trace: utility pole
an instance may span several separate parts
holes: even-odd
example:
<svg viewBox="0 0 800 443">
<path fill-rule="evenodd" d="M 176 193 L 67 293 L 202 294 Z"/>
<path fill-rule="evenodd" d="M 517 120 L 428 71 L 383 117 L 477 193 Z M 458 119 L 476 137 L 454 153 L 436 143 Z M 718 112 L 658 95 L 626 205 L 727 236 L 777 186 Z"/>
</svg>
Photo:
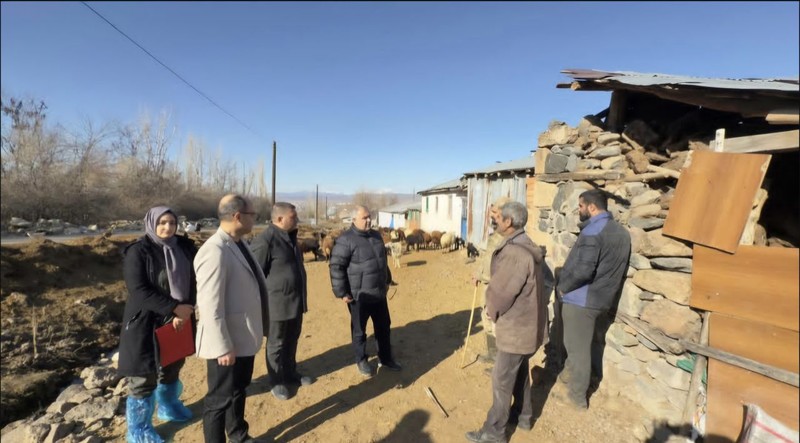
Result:
<svg viewBox="0 0 800 443">
<path fill-rule="evenodd" d="M 319 219 L 318 215 L 319 197 L 319 187 L 317 183 L 316 187 L 315 206 L 315 225 L 318 225 L 318 221 Z"/>
<path fill-rule="evenodd" d="M 274 205 L 276 201 L 276 156 L 277 146 L 276 141 L 273 141 L 273 146 L 272 169 L 272 199 L 271 204 Z"/>
</svg>

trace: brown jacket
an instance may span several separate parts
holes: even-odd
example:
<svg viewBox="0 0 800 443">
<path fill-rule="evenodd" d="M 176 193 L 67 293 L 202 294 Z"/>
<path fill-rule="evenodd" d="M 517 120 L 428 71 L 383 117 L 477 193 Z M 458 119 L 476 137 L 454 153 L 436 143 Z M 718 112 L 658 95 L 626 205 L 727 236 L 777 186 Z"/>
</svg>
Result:
<svg viewBox="0 0 800 443">
<path fill-rule="evenodd" d="M 518 230 L 503 241 L 493 253 L 491 264 L 491 279 L 486 292 L 487 314 L 496 323 L 495 328 L 497 346 L 500 351 L 516 354 L 534 354 L 546 338 L 547 310 L 547 301 L 545 297 L 543 273 L 543 261 L 544 255 L 540 247 L 536 246 L 522 230 Z"/>
</svg>

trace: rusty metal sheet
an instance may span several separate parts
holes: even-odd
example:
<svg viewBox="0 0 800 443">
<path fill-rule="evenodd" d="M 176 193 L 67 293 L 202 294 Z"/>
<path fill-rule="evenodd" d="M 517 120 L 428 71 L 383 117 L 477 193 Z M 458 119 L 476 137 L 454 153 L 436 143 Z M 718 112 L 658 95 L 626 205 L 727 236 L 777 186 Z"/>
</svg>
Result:
<svg viewBox="0 0 800 443">
<path fill-rule="evenodd" d="M 683 168 L 663 230 L 663 234 L 732 253 L 736 251 L 753 204 L 754 197 L 762 182 L 771 158 L 768 154 L 738 154 L 703 151 L 693 151 L 689 166 Z"/>
</svg>

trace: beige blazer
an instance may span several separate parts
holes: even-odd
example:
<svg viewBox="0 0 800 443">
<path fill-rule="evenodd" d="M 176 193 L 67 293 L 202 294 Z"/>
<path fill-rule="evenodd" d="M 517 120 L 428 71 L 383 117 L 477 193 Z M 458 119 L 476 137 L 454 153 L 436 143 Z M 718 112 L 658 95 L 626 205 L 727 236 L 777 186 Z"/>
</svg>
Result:
<svg viewBox="0 0 800 443">
<path fill-rule="evenodd" d="M 200 248 L 194 260 L 194 265 L 197 281 L 197 308 L 199 316 L 196 339 L 196 350 L 198 358 L 215 359 L 233 350 L 236 356 L 254 356 L 259 350 L 262 343 L 263 327 L 262 310 L 261 296 L 257 278 L 266 286 L 263 271 L 256 265 L 256 275 L 239 248 L 231 237 L 220 228 Z M 252 254 L 245 243 L 248 254 Z"/>
</svg>

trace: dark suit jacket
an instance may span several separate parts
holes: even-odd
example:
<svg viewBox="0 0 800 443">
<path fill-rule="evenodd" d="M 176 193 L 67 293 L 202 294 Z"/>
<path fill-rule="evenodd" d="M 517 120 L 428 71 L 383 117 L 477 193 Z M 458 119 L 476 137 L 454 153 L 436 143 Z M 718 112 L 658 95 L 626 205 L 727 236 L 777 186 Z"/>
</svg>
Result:
<svg viewBox="0 0 800 443">
<path fill-rule="evenodd" d="M 268 306 L 271 321 L 283 321 L 295 319 L 307 310 L 307 277 L 303 262 L 303 256 L 297 245 L 297 231 L 287 232 L 271 224 L 251 242 L 251 246 L 256 262 L 262 269 L 266 278 L 266 283 Z M 264 323 L 264 330 L 265 336 L 268 330 L 268 323 Z"/>
</svg>

